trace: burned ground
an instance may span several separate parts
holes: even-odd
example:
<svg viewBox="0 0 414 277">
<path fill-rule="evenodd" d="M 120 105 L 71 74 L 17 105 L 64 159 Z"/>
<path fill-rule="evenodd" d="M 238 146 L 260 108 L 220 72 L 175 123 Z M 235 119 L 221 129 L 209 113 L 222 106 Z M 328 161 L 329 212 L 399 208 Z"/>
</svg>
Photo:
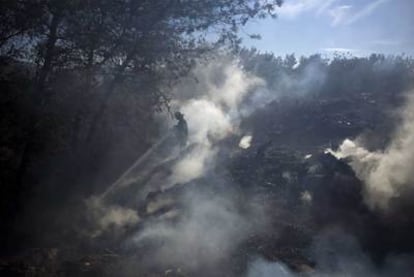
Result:
<svg viewBox="0 0 414 277">
<path fill-rule="evenodd" d="M 286 264 L 291 271 L 312 275 L 317 273 L 319 260 L 312 251 L 314 245 L 326 231 L 341 250 L 348 251 L 341 243 L 346 241 L 341 234 L 349 235 L 378 269 L 385 265 L 390 256 L 411 255 L 414 248 L 414 242 L 410 236 L 414 227 L 411 218 L 411 207 L 397 207 L 391 215 L 378 214 L 370 210 L 364 202 L 361 183 L 346 160 L 339 160 L 323 150 L 345 138 L 355 136 L 373 126 L 379 126 L 384 115 L 367 103 L 356 100 L 348 100 L 344 108 L 338 109 L 338 100 L 282 104 L 274 102 L 262 112 L 255 114 L 244 122 L 244 128 L 254 128 L 255 137 L 251 147 L 247 149 L 237 148 L 234 143 L 236 136 L 221 143 L 226 144 L 225 151 L 220 154 L 221 162 L 208 175 L 173 188 L 150 192 L 138 212 L 144 222 L 121 232 L 122 239 L 108 243 L 114 236 L 107 232 L 94 240 L 98 241 L 82 247 L 29 249 L 13 257 L 1 259 L 0 270 L 3 276 L 135 276 L 139 272 L 138 276 L 240 276 L 246 273 L 250 263 L 259 256 L 270 262 Z M 148 222 L 161 220 L 173 227 L 186 217 L 189 210 L 183 197 L 195 191 L 207 197 L 228 193 L 231 184 L 231 197 L 237 199 L 235 208 L 239 214 L 248 213 L 252 206 L 260 205 L 268 220 L 259 228 L 249 228 L 236 247 L 231 249 L 228 255 L 211 264 L 198 265 L 193 269 L 180 264 L 147 262 L 163 241 L 144 241 L 132 249 L 122 246 L 122 241 L 140 231 Z M 323 266 L 335 272 L 341 261 L 333 257 Z M 148 208 L 151 203 L 168 199 L 172 200 L 154 209 Z M 406 267 L 403 276 L 409 276 L 413 272 L 411 267 Z M 173 211 L 174 215 L 168 219 L 162 217 Z M 388 127 L 384 126 L 370 131 L 375 132 Z M 328 248 L 322 251 L 336 251 Z"/>
</svg>

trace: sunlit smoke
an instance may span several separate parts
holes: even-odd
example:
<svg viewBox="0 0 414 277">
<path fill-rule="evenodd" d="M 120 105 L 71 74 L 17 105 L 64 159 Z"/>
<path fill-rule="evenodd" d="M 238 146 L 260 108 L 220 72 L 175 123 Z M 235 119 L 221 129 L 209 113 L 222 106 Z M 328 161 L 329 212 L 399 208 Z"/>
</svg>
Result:
<svg viewBox="0 0 414 277">
<path fill-rule="evenodd" d="M 248 235 L 253 225 L 247 220 L 246 215 L 240 214 L 237 210 L 236 203 L 225 195 L 211 197 L 211 195 L 204 195 L 198 192 L 192 192 L 185 196 L 186 209 L 188 210 L 188 214 L 181 220 L 179 224 L 173 225 L 161 221 L 147 225 L 143 232 L 139 233 L 130 241 L 135 244 L 139 244 L 148 240 L 155 240 L 162 241 L 163 245 L 157 249 L 153 259 L 161 263 L 184 264 L 189 268 L 195 268 L 212 264 L 228 256 L 233 249 Z"/>
<path fill-rule="evenodd" d="M 258 77 L 245 73 L 237 62 L 226 57 L 220 61 L 216 60 L 207 64 L 200 64 L 193 72 L 195 79 L 188 79 L 179 84 L 175 89 L 176 100 L 173 104 L 184 113 L 188 122 L 189 134 L 189 143 L 198 145 L 189 153 L 174 167 L 172 176 L 172 182 L 187 182 L 201 176 L 212 162 L 217 151 L 215 144 L 220 141 L 229 136 L 239 132 L 239 124 L 242 116 L 241 111 L 241 106 L 243 101 L 247 96 L 255 94 L 261 88 L 265 85 L 264 81 Z"/>
<path fill-rule="evenodd" d="M 389 202 L 393 199 L 401 197 L 404 192 L 412 190 L 414 182 L 414 172 L 412 168 L 414 161 L 414 98 L 412 94 L 407 97 L 407 102 L 401 113 L 402 122 L 395 132 L 390 144 L 382 151 L 373 152 L 368 150 L 361 145 L 358 140 L 354 141 L 348 139 L 344 141 L 337 151 L 331 151 L 337 158 L 350 158 L 350 164 L 360 179 L 364 180 L 365 186 L 366 200 L 371 208 L 386 210 L 389 206 Z"/>
<path fill-rule="evenodd" d="M 88 209 L 91 213 L 90 216 L 94 218 L 90 219 L 97 224 L 93 228 L 90 234 L 93 238 L 102 234 L 102 233 L 110 228 L 116 228 L 128 226 L 132 226 L 140 221 L 137 211 L 117 205 L 108 205 L 102 202 L 101 198 L 94 197 L 89 199 L 86 203 Z"/>
<path fill-rule="evenodd" d="M 224 149 L 220 149 L 220 142 L 227 137 L 239 134 L 239 125 L 242 118 L 241 105 L 248 95 L 252 95 L 265 84 L 262 80 L 243 71 L 236 61 L 226 58 L 220 61 L 216 60 L 207 64 L 200 64 L 193 72 L 194 78 L 185 79 L 174 90 L 176 98 L 172 105 L 184 114 L 189 129 L 188 146 L 181 157 L 171 168 L 172 172 L 163 185 L 165 190 L 179 184 L 185 184 L 212 172 L 209 170 L 217 166 L 216 154 Z M 164 241 L 164 246 L 158 250 L 154 259 L 164 262 L 183 263 L 190 268 L 195 268 L 203 264 L 213 263 L 227 256 L 238 243 L 246 237 L 253 226 L 257 228 L 263 224 L 250 218 L 262 218 L 253 214 L 259 211 L 252 208 L 248 214 L 238 212 L 237 202 L 230 192 L 222 191 L 220 195 L 206 196 L 200 191 L 193 191 L 182 200 L 188 213 L 178 224 L 172 225 L 161 221 L 147 225 L 143 232 L 134 237 L 133 243 L 138 244 L 148 239 L 156 239 Z M 242 146 L 248 149 L 253 136 L 246 136 Z M 227 182 L 222 180 L 218 182 Z"/>
<path fill-rule="evenodd" d="M 242 137 L 242 138 L 239 143 L 239 147 L 243 149 L 247 149 L 250 148 L 252 140 L 253 137 L 250 135 L 249 135 Z"/>
<path fill-rule="evenodd" d="M 250 264 L 247 275 L 249 277 L 293 277 L 297 275 L 293 273 L 292 273 L 287 266 L 282 263 L 274 262 L 270 262 L 260 258 L 258 258 Z"/>
</svg>

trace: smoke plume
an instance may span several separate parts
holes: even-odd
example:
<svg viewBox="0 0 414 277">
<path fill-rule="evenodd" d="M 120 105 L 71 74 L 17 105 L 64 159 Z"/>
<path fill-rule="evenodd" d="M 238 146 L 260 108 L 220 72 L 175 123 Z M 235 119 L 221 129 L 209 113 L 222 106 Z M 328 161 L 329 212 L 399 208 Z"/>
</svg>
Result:
<svg viewBox="0 0 414 277">
<path fill-rule="evenodd" d="M 136 211 L 132 209 L 127 208 L 117 205 L 109 205 L 105 203 L 100 199 L 96 197 L 91 197 L 86 203 L 87 208 L 90 212 L 91 221 L 96 225 L 92 227 L 92 231 L 88 234 L 92 237 L 96 237 L 100 235 L 105 231 L 111 228 L 118 229 L 127 226 L 132 226 L 138 223 L 140 219 Z"/>
<path fill-rule="evenodd" d="M 211 170 L 218 167 L 217 154 L 227 150 L 220 144 L 223 140 L 240 132 L 239 125 L 242 118 L 241 107 L 247 96 L 253 94 L 265 85 L 264 81 L 243 71 L 236 61 L 227 58 L 221 61 L 214 61 L 207 64 L 200 64 L 193 72 L 193 77 L 184 80 L 174 89 L 175 99 L 172 106 L 183 113 L 188 124 L 189 133 L 187 150 L 171 168 L 172 172 L 168 179 L 162 184 L 163 189 L 170 189 L 174 186 L 197 182 L 197 178 L 208 177 L 208 182 L 203 183 L 206 188 L 191 189 L 180 198 L 181 208 L 178 212 L 186 214 L 175 225 L 162 220 L 149 223 L 145 226 L 144 231 L 137 234 L 131 241 L 137 245 L 148 240 L 163 240 L 163 245 L 156 251 L 154 259 L 163 263 L 183 264 L 188 268 L 192 269 L 213 264 L 226 257 L 253 229 L 263 227 L 261 220 L 254 220 L 264 216 L 258 216 L 260 208 L 249 207 L 248 212 L 240 212 L 236 191 L 231 190 L 233 183 Z M 218 186 L 222 188 L 219 195 L 212 193 L 208 186 Z"/>
<path fill-rule="evenodd" d="M 350 160 L 350 164 L 360 179 L 364 181 L 365 185 L 365 196 L 367 204 L 374 209 L 387 210 L 391 200 L 400 198 L 406 193 L 412 191 L 414 182 L 414 172 L 411 168 L 414 163 L 414 96 L 412 92 L 407 98 L 406 106 L 400 112 L 401 122 L 399 126 L 396 130 L 389 145 L 383 150 L 375 151 L 369 151 L 357 140 L 346 139 L 342 144 L 337 151 L 332 152 L 337 158 L 346 158 Z"/>
<path fill-rule="evenodd" d="M 231 135 L 239 133 L 239 126 L 242 116 L 242 105 L 244 100 L 249 96 L 255 95 L 264 88 L 265 83 L 261 78 L 245 73 L 237 62 L 229 58 L 225 58 L 221 61 L 216 60 L 207 64 L 201 64 L 193 71 L 193 77 L 183 80 L 175 89 L 174 94 L 176 99 L 172 105 L 181 110 L 187 118 L 189 132 L 188 145 L 194 144 L 197 146 L 174 166 L 171 183 L 185 183 L 203 175 L 208 170 L 209 166 L 214 165 L 214 157 L 219 150 L 217 147 L 217 143 Z M 257 108 L 261 105 L 258 103 Z"/>
<path fill-rule="evenodd" d="M 188 140 L 186 146 L 180 149 L 171 145 L 170 156 L 156 159 L 151 155 L 160 155 L 158 148 L 169 141 L 168 136 L 163 138 L 163 142 L 155 144 L 158 149 L 152 149 L 135 163 L 137 167 L 132 166 L 103 196 L 88 201 L 88 206 L 93 212 L 97 228 L 93 235 L 98 236 L 110 228 L 122 230 L 126 227 L 139 223 L 141 227 L 125 236 L 124 243 L 128 249 L 154 243 L 158 246 L 148 256 L 148 264 L 169 265 L 180 265 L 190 270 L 211 266 L 231 256 L 232 251 L 253 232 L 263 228 L 266 223 L 262 207 L 251 203 L 240 203 L 240 195 L 222 168 L 219 154 L 228 153 L 232 147 L 241 152 L 237 142 L 230 146 L 223 141 L 231 137 L 241 137 L 241 133 L 251 133 L 245 130 L 240 130 L 240 123 L 244 116 L 264 106 L 272 97 L 254 97 L 268 92 L 264 80 L 244 72 L 238 61 L 226 57 L 205 63 L 200 63 L 193 71 L 191 76 L 182 80 L 174 89 L 173 94 L 172 109 L 182 112 L 188 125 Z M 146 204 L 145 213 L 156 215 L 149 218 L 140 218 L 134 208 L 126 204 L 139 201 Z M 107 203 L 106 199 L 125 189 L 129 192 Z M 247 135 L 242 144 L 242 148 L 248 148 L 252 142 L 252 135 Z M 246 109 L 248 99 L 255 99 L 255 104 Z M 143 196 L 153 193 L 153 199 Z M 146 174 L 150 174 L 149 178 L 142 178 Z M 172 130 L 174 122 L 170 123 Z M 122 198 L 122 202 L 115 201 Z"/>
</svg>

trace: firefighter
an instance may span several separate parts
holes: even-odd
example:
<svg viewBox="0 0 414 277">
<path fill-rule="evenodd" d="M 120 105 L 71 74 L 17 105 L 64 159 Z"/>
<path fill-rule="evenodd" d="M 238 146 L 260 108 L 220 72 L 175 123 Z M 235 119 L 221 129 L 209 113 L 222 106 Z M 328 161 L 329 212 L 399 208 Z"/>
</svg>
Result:
<svg viewBox="0 0 414 277">
<path fill-rule="evenodd" d="M 174 127 L 176 137 L 181 147 L 183 147 L 186 145 L 188 136 L 188 128 L 186 120 L 184 119 L 184 115 L 180 112 L 176 111 L 174 115 L 175 115 L 175 117 L 178 122 Z"/>
</svg>

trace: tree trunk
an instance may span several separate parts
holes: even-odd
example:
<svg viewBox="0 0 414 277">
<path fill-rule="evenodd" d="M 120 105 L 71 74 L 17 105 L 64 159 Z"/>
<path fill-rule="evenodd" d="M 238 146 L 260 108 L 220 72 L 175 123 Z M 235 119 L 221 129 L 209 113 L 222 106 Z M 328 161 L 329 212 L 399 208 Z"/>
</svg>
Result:
<svg viewBox="0 0 414 277">
<path fill-rule="evenodd" d="M 80 132 L 82 128 L 82 124 L 84 116 L 85 103 L 78 98 L 77 102 L 75 103 L 76 107 L 76 111 L 74 115 L 71 136 L 71 148 L 77 151 L 79 144 L 80 136 Z M 93 87 L 94 65 L 95 49 L 92 48 L 88 53 L 88 60 L 87 58 L 88 63 L 85 70 L 86 76 L 85 83 L 83 84 L 85 91 L 86 96 L 89 96 L 91 92 Z"/>
<path fill-rule="evenodd" d="M 52 63 L 54 58 L 57 39 L 57 33 L 59 25 L 61 21 L 61 16 L 57 14 L 53 14 L 50 25 L 48 38 L 46 44 L 46 49 L 44 57 L 44 62 L 35 81 L 35 86 L 32 94 L 33 100 L 32 102 L 35 106 L 32 113 L 33 113 L 28 120 L 27 133 L 26 135 L 27 139 L 22 152 L 19 166 L 17 172 L 17 185 L 19 186 L 19 190 L 22 190 L 24 186 L 24 179 L 31 161 L 32 155 L 35 149 L 35 138 L 39 122 L 39 118 L 46 102 L 47 102 L 43 94 L 49 76 L 53 67 Z"/>
<path fill-rule="evenodd" d="M 103 116 L 108 106 L 109 100 L 114 92 L 116 87 L 123 79 L 123 75 L 127 67 L 135 54 L 135 47 L 128 55 L 122 65 L 118 69 L 116 74 L 106 89 L 103 96 L 101 101 L 97 109 L 92 118 L 89 130 L 86 137 L 86 142 L 87 144 L 91 143 L 100 124 Z"/>
<path fill-rule="evenodd" d="M 53 15 L 51 21 L 49 33 L 46 45 L 46 50 L 43 65 L 39 73 L 38 80 L 37 78 L 34 97 L 39 97 L 44 99 L 44 97 L 40 97 L 45 87 L 48 78 L 52 69 L 52 63 L 54 58 L 57 39 L 57 32 L 61 19 L 60 15 Z M 46 101 L 42 101 L 43 105 Z"/>
<path fill-rule="evenodd" d="M 86 138 L 86 142 L 89 143 L 92 141 L 95 134 L 101 122 L 103 116 L 107 108 L 109 100 L 113 93 L 117 85 L 122 81 L 124 72 L 127 67 L 136 54 L 139 37 L 136 37 L 131 50 L 128 54 L 123 64 L 119 67 L 118 71 L 104 93 L 102 100 L 96 112 L 93 116 L 91 124 L 88 132 Z M 166 6 L 158 11 L 151 19 L 147 21 L 145 25 L 149 28 L 156 23 L 161 22 L 168 10 L 176 4 L 175 1 L 166 1 Z"/>
</svg>

